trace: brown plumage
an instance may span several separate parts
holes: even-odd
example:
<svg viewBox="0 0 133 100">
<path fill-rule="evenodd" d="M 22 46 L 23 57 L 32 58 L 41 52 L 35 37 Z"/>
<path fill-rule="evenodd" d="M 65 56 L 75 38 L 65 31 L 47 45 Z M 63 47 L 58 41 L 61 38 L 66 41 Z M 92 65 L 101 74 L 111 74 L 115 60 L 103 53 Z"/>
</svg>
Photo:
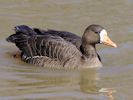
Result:
<svg viewBox="0 0 133 100">
<path fill-rule="evenodd" d="M 104 28 L 99 25 L 91 25 L 88 27 L 86 29 L 82 37 L 82 38 L 72 33 L 63 31 L 49 30 L 43 30 L 36 28 L 33 29 L 25 25 L 19 25 L 21 26 L 16 26 L 15 29 L 16 33 L 12 35 L 7 38 L 7 41 L 15 43 L 18 48 L 19 48 L 21 52 L 21 56 L 22 60 L 28 63 L 33 64 L 39 66 L 57 68 L 67 68 L 65 69 L 72 68 L 85 68 L 96 67 L 101 66 L 101 63 L 100 58 L 96 51 L 95 45 L 98 43 L 100 43 L 100 33 Z"/>
</svg>

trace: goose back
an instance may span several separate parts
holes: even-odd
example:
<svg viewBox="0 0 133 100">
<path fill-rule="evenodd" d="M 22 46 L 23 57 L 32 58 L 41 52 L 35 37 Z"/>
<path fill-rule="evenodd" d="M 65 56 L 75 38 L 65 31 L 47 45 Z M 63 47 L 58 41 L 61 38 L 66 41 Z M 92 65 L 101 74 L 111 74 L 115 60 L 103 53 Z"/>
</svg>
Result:
<svg viewBox="0 0 133 100">
<path fill-rule="evenodd" d="M 46 30 L 44 30 L 37 28 L 32 29 L 39 35 L 47 35 L 58 36 L 69 42 L 71 42 L 73 44 L 80 50 L 81 42 L 81 37 L 77 35 L 76 35 L 73 33 L 65 31 L 59 31 L 50 29 Z"/>
</svg>

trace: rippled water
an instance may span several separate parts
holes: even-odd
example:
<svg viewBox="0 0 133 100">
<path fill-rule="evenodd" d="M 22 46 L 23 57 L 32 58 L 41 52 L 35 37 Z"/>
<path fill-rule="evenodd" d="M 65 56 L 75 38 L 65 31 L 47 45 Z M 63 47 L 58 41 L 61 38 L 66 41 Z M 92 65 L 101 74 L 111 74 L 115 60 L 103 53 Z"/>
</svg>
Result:
<svg viewBox="0 0 133 100">
<path fill-rule="evenodd" d="M 0 0 L 0 100 L 63 100 L 132 100 L 133 96 L 132 94 L 133 92 L 133 55 L 133 16 L 133 0 Z M 49 28 L 53 29 L 66 30 L 81 35 L 87 26 L 94 23 L 99 24 L 103 26 L 107 29 L 110 36 L 118 45 L 116 49 L 102 45 L 98 45 L 98 51 L 101 56 L 104 67 L 100 69 L 91 69 L 79 71 L 75 70 L 58 70 L 46 69 L 29 65 L 16 58 L 13 58 L 13 54 L 19 50 L 12 44 L 6 42 L 5 38 L 14 32 L 13 27 L 17 25 L 24 24 L 29 25 L 33 27 L 38 27 L 46 29 Z"/>
</svg>

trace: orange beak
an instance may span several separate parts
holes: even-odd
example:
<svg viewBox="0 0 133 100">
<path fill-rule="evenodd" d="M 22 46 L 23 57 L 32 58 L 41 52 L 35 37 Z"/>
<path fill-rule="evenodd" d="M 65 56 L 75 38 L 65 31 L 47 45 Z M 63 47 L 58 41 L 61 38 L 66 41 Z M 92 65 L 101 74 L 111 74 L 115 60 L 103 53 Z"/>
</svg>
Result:
<svg viewBox="0 0 133 100">
<path fill-rule="evenodd" d="M 117 46 L 108 36 L 104 36 L 103 40 L 103 44 L 114 47 L 116 48 Z"/>
</svg>

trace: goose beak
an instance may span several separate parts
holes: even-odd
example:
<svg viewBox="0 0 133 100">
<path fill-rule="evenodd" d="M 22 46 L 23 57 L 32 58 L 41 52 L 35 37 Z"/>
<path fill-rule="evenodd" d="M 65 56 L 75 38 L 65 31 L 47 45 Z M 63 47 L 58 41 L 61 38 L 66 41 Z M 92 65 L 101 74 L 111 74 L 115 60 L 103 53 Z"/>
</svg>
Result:
<svg viewBox="0 0 133 100">
<path fill-rule="evenodd" d="M 106 35 L 103 39 L 103 44 L 117 48 L 116 47 L 118 46 L 107 36 Z"/>
<path fill-rule="evenodd" d="M 116 48 L 117 46 L 108 36 L 107 32 L 104 28 L 100 33 L 100 43 L 102 43 L 106 45 L 111 46 Z"/>
</svg>

